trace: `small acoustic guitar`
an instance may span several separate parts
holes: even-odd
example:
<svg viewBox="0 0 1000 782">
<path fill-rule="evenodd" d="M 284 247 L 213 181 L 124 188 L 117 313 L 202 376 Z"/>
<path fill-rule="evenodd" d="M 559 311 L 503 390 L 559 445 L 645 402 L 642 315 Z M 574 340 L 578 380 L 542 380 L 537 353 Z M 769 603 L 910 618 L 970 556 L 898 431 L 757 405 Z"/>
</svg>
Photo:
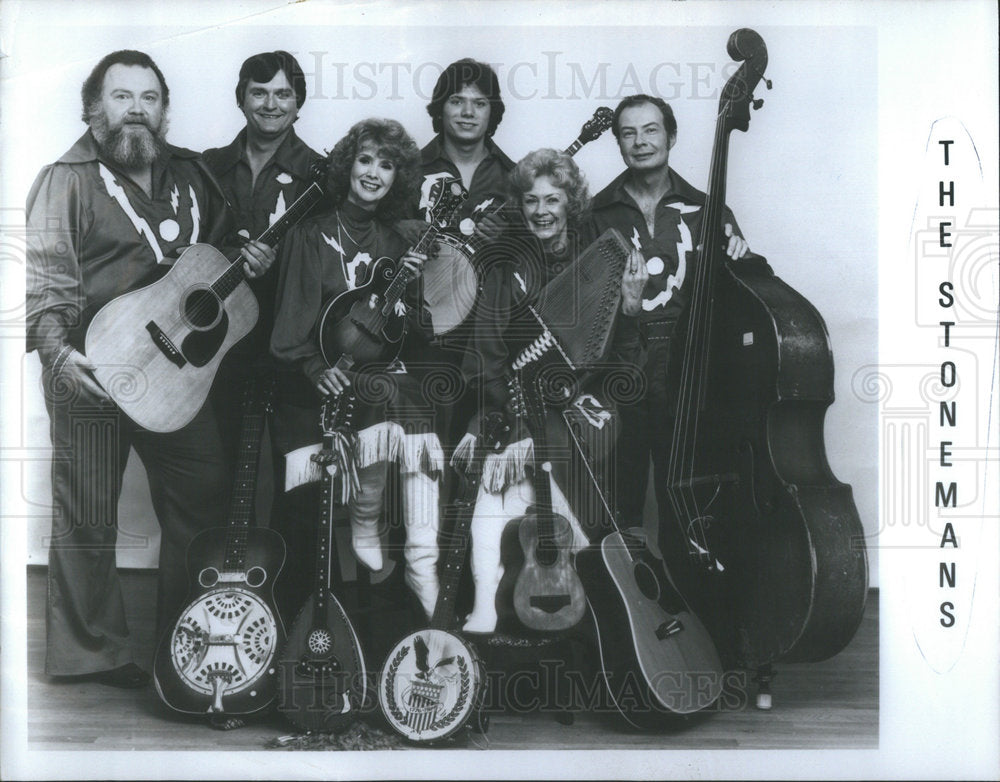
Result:
<svg viewBox="0 0 1000 782">
<path fill-rule="evenodd" d="M 574 534 L 569 520 L 553 511 L 550 479 L 552 464 L 546 431 L 545 408 L 542 396 L 542 375 L 532 366 L 521 371 L 520 381 L 516 382 L 513 403 L 517 411 L 525 420 L 532 437 L 536 464 L 533 474 L 535 501 L 524 516 L 509 522 L 502 541 L 502 550 L 510 550 L 511 531 L 516 529 L 523 560 L 514 583 L 513 604 L 516 616 L 525 627 L 541 632 L 563 631 L 574 627 L 584 616 L 586 609 L 586 597 L 583 586 L 572 562 L 571 546 Z"/>
</svg>

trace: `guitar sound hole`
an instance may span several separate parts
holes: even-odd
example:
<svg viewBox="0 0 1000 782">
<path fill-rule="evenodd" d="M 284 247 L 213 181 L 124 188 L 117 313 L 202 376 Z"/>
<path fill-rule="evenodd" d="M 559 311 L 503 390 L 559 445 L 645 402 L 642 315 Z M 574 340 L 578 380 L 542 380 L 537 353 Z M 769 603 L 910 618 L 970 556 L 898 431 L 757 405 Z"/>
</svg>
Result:
<svg viewBox="0 0 1000 782">
<path fill-rule="evenodd" d="M 659 600 L 660 594 L 660 589 L 659 582 L 653 570 L 646 564 L 642 562 L 636 563 L 633 571 L 636 583 L 639 589 L 644 596 L 650 600 L 655 602 Z"/>
<path fill-rule="evenodd" d="M 246 576 L 246 583 L 250 586 L 255 588 L 260 586 L 266 581 L 266 572 L 263 568 L 256 566 L 248 570 Z"/>
<path fill-rule="evenodd" d="M 219 577 L 219 571 L 212 567 L 201 570 L 198 579 L 200 586 L 205 587 L 210 587 L 218 583 Z"/>
<path fill-rule="evenodd" d="M 558 550 L 556 546 L 550 543 L 540 542 L 536 547 L 536 559 L 539 564 L 545 567 L 551 567 L 557 562 L 558 556 Z"/>
<path fill-rule="evenodd" d="M 192 328 L 199 330 L 206 330 L 216 325 L 219 321 L 223 312 L 220 300 L 210 288 L 193 289 L 185 298 L 183 306 L 185 318 Z"/>
</svg>

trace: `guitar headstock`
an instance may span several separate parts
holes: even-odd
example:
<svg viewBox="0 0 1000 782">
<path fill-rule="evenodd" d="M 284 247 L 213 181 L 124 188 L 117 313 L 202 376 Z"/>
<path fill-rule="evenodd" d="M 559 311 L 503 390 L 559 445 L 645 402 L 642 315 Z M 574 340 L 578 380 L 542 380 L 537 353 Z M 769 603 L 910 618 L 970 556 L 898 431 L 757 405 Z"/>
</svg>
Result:
<svg viewBox="0 0 1000 782">
<path fill-rule="evenodd" d="M 505 416 L 499 412 L 492 412 L 483 417 L 477 444 L 477 449 L 484 453 L 491 452 L 496 453 L 502 451 L 508 441 L 511 428 L 507 422 Z"/>
<path fill-rule="evenodd" d="M 341 394 L 331 394 L 325 399 L 321 409 L 321 419 L 320 424 L 325 437 L 345 429 L 351 429 L 353 425 L 353 418 L 356 398 L 352 389 L 345 389 Z"/>
<path fill-rule="evenodd" d="M 602 106 L 595 110 L 594 114 L 591 119 L 587 120 L 582 127 L 578 138 L 581 144 L 586 144 L 596 140 L 606 131 L 611 128 L 613 119 L 613 112 L 610 108 Z"/>
<path fill-rule="evenodd" d="M 251 415 L 256 414 L 261 415 L 273 412 L 273 401 L 275 385 L 275 379 L 273 375 L 267 375 L 262 379 L 253 376 L 244 381 L 242 392 L 242 411 L 244 415 Z"/>
<path fill-rule="evenodd" d="M 766 44 L 758 33 L 748 28 L 741 28 L 730 35 L 727 44 L 727 51 L 732 60 L 743 63 L 727 82 L 720 97 L 720 115 L 725 117 L 725 126 L 727 130 L 738 129 L 745 132 L 748 128 L 750 116 L 749 112 L 751 105 L 756 110 L 763 106 L 763 99 L 753 99 L 753 92 L 759 82 L 763 79 L 767 89 L 771 89 L 771 81 L 763 78 L 768 60 Z"/>
<path fill-rule="evenodd" d="M 451 224 L 458 211 L 468 196 L 468 192 L 458 178 L 452 177 L 435 182 L 431 189 L 430 196 L 431 204 L 428 209 L 429 220 L 431 224 L 440 228 L 444 228 Z"/>
<path fill-rule="evenodd" d="M 510 405 L 516 416 L 526 422 L 530 431 L 535 432 L 545 425 L 544 405 L 540 375 L 535 371 L 524 369 L 519 372 L 517 377 L 508 379 L 508 385 L 511 392 Z"/>
</svg>

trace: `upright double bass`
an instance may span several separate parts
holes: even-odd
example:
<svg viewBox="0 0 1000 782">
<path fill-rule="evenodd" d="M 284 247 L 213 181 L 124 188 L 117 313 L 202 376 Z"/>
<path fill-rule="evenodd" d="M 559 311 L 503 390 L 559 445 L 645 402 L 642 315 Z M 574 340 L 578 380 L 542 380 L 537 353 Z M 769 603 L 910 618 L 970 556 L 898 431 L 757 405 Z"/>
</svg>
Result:
<svg viewBox="0 0 1000 782">
<path fill-rule="evenodd" d="M 700 246 L 690 303 L 678 326 L 668 374 L 677 385 L 677 406 L 668 472 L 670 507 L 663 509 L 660 548 L 680 588 L 707 621 L 726 664 L 765 670 L 775 661 L 819 661 L 844 649 L 860 624 L 867 592 L 868 568 L 863 531 L 850 486 L 835 479 L 826 458 L 823 431 L 825 411 L 833 401 L 833 362 L 826 326 L 816 308 L 776 276 L 762 257 L 731 261 L 725 254 L 721 228 L 724 215 L 729 133 L 748 130 L 754 88 L 761 82 L 767 62 L 766 46 L 756 31 L 740 28 L 729 37 L 728 52 L 741 65 L 724 87 L 720 100 Z"/>
</svg>

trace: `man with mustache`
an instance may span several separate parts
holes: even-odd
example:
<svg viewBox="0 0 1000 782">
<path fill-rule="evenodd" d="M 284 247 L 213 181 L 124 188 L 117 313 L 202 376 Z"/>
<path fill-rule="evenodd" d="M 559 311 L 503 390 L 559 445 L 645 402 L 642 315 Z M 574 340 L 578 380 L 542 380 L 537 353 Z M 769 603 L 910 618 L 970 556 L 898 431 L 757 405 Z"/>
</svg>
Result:
<svg viewBox="0 0 1000 782">
<path fill-rule="evenodd" d="M 205 150 L 203 159 L 220 184 L 235 214 L 235 225 L 225 244 L 237 246 L 263 234 L 310 185 L 310 168 L 322 158 L 295 134 L 294 124 L 306 98 L 305 76 L 295 56 L 280 50 L 252 55 L 242 63 L 236 87 L 236 104 L 246 119 L 246 125 L 228 146 Z M 250 284 L 260 307 L 258 322 L 250 333 L 228 353 L 219 369 L 210 397 L 219 422 L 227 455 L 234 461 L 237 457 L 242 415 L 240 400 L 245 378 L 261 376 L 269 362 L 268 346 L 273 325 L 278 269 L 273 265 L 264 275 L 251 280 Z"/>
<path fill-rule="evenodd" d="M 68 152 L 40 173 L 27 197 L 27 250 L 26 315 L 27 351 L 39 351 L 53 450 L 52 474 L 53 520 L 48 572 L 46 673 L 54 677 L 96 681 L 116 687 L 141 687 L 150 677 L 134 661 L 116 563 L 117 507 L 126 460 L 133 447 L 144 464 L 160 529 L 157 625 L 161 635 L 187 592 L 184 561 L 187 544 L 199 530 L 225 523 L 227 478 L 215 416 L 207 404 L 186 427 L 171 433 L 153 433 L 139 427 L 116 408 L 91 373 L 94 367 L 82 352 L 89 317 L 109 300 L 149 283 L 165 272 L 185 247 L 196 242 L 217 243 L 224 235 L 228 218 L 224 195 L 196 153 L 166 143 L 169 91 L 159 67 L 144 53 L 125 49 L 103 57 L 82 85 L 83 119 L 90 127 Z M 260 275 L 273 261 L 273 252 L 257 244 L 242 250 L 248 276 Z"/>
</svg>

